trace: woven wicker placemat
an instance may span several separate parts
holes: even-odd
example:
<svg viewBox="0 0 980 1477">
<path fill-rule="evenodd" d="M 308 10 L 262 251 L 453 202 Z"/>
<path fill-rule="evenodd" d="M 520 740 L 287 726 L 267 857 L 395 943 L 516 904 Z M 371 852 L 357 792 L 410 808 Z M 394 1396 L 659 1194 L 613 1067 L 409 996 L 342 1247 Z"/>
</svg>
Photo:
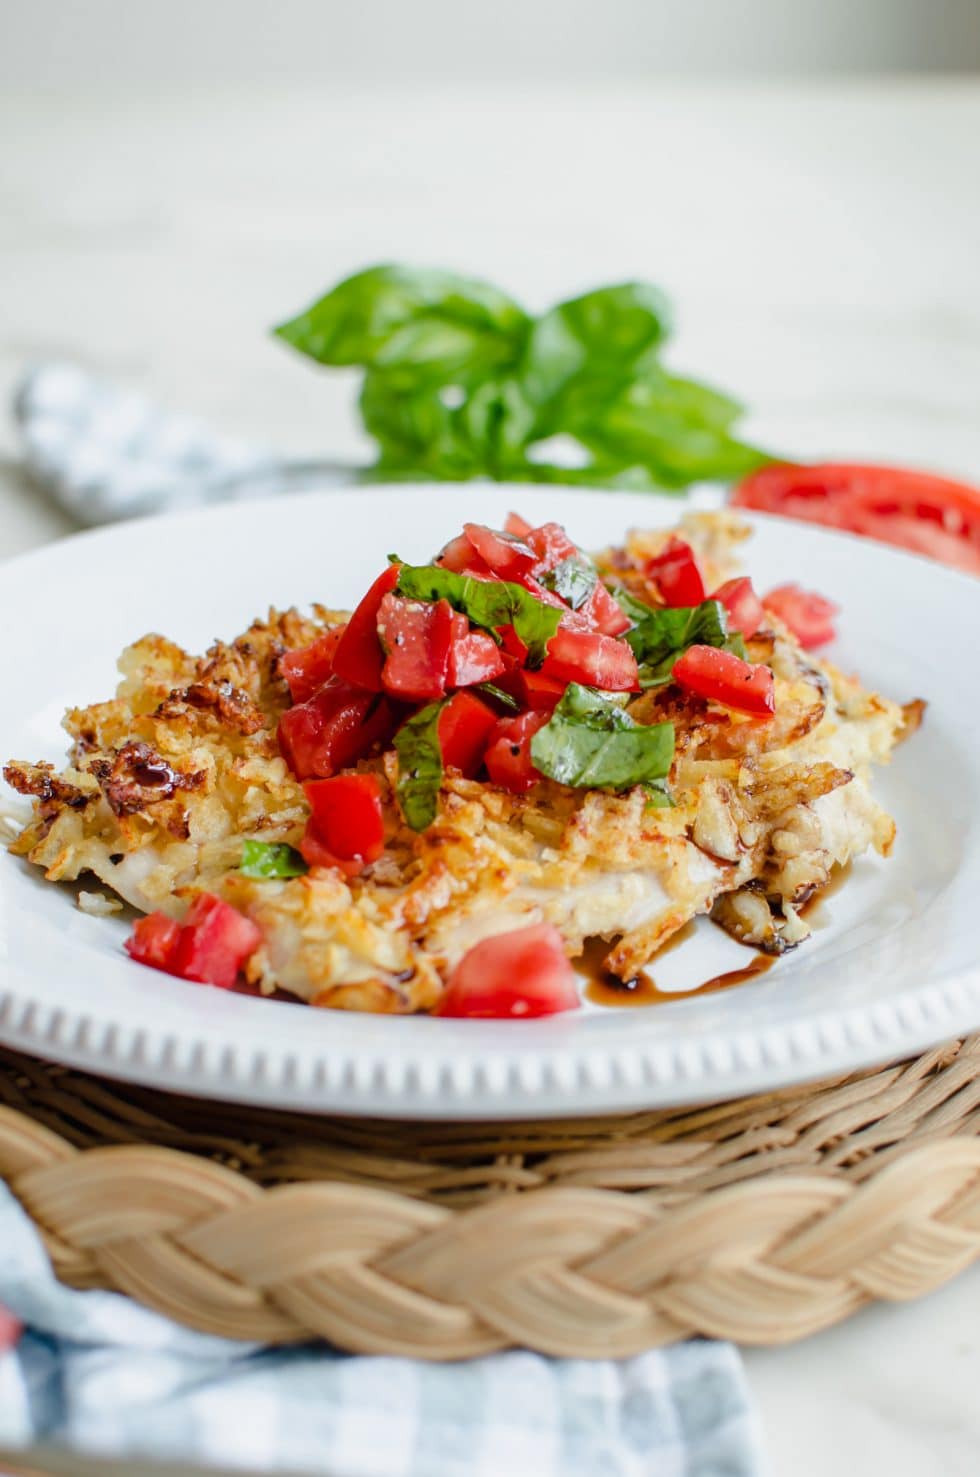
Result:
<svg viewBox="0 0 980 1477">
<path fill-rule="evenodd" d="M 620 1356 L 698 1333 L 756 1344 L 796 1339 L 839 1320 L 873 1298 L 906 1299 L 928 1292 L 980 1254 L 980 1036 L 893 1065 L 819 1084 L 707 1107 L 573 1121 L 500 1124 L 394 1123 L 295 1115 L 194 1100 L 110 1082 L 0 1050 L 0 1171 L 41 1231 L 59 1276 L 75 1287 L 114 1287 L 191 1327 L 235 1338 L 287 1343 L 319 1335 L 346 1349 L 450 1360 L 517 1344 L 561 1356 Z"/>
</svg>

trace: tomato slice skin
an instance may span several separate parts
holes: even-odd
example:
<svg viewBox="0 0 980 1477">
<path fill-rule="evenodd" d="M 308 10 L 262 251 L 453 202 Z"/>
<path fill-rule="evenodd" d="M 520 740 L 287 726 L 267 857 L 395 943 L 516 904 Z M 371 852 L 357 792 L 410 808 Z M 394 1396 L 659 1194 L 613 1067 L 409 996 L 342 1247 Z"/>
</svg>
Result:
<svg viewBox="0 0 980 1477">
<path fill-rule="evenodd" d="M 478 573 L 485 577 L 491 574 L 489 567 L 479 555 L 471 542 L 463 533 L 449 541 L 435 561 L 437 565 L 457 573 Z"/>
<path fill-rule="evenodd" d="M 523 670 L 518 673 L 519 695 L 526 709 L 551 713 L 566 690 L 567 683 L 547 676 L 542 672 Z"/>
<path fill-rule="evenodd" d="M 378 859 L 384 848 L 384 823 L 380 782 L 373 774 L 346 774 L 307 782 L 304 791 L 311 808 L 311 821 L 315 836 L 333 856 L 367 865 Z"/>
<path fill-rule="evenodd" d="M 695 645 L 688 648 L 674 665 L 672 677 L 680 686 L 711 701 L 752 716 L 769 717 L 775 712 L 774 677 L 769 667 L 746 663 L 732 653 L 705 645 Z"/>
<path fill-rule="evenodd" d="M 703 602 L 706 597 L 704 582 L 692 548 L 684 541 L 672 535 L 661 553 L 646 561 L 645 570 L 648 577 L 656 582 L 664 603 L 671 607 L 693 607 Z"/>
<path fill-rule="evenodd" d="M 804 590 L 798 584 L 787 584 L 770 591 L 763 599 L 764 606 L 778 616 L 797 638 L 803 647 L 812 649 L 832 641 L 836 635 L 834 618 L 838 612 L 838 607 L 818 594 Z"/>
<path fill-rule="evenodd" d="M 154 912 L 136 919 L 129 939 L 125 940 L 124 946 L 128 954 L 135 961 L 166 972 L 172 971 L 174 958 L 182 927 L 176 920 L 161 912 Z"/>
<path fill-rule="evenodd" d="M 447 687 L 461 688 L 492 680 L 510 669 L 511 661 L 486 631 L 471 630 L 467 616 L 454 611 L 452 619 L 452 633 L 447 665 Z"/>
<path fill-rule="evenodd" d="M 232 988 L 244 963 L 261 942 L 261 933 L 256 925 L 230 905 L 212 894 L 202 893 L 195 898 L 186 916 L 173 957 L 172 971 L 185 979 L 226 989 Z"/>
<path fill-rule="evenodd" d="M 366 753 L 374 744 L 387 738 L 394 730 L 396 715 L 390 703 L 372 693 L 356 689 L 335 676 L 326 683 L 306 702 L 286 710 L 279 719 L 278 736 L 280 750 L 293 774 L 300 780 L 329 777 Z"/>
<path fill-rule="evenodd" d="M 377 616 L 377 630 L 386 654 L 381 680 L 386 692 L 404 701 L 425 703 L 445 695 L 450 648 L 453 634 L 453 609 L 445 598 L 433 603 L 406 599 L 390 593 L 383 597 Z"/>
<path fill-rule="evenodd" d="M 512 511 L 507 514 L 504 527 L 506 532 L 519 539 L 526 540 L 534 526 L 516 512 Z"/>
<path fill-rule="evenodd" d="M 338 626 L 323 633 L 308 646 L 287 651 L 279 658 L 279 672 L 287 683 L 293 703 L 304 703 L 333 675 L 333 659 L 347 626 Z"/>
<path fill-rule="evenodd" d="M 523 573 L 529 572 L 536 562 L 536 555 L 525 542 L 510 535 L 504 535 L 484 525 L 469 522 L 464 525 L 464 534 L 485 566 L 502 579 L 515 582 Z"/>
<path fill-rule="evenodd" d="M 580 1003 L 573 969 L 566 955 L 560 933 L 553 925 L 539 923 L 487 938 L 469 949 L 453 970 L 439 1008 L 439 1015 L 460 1018 L 525 1019 L 553 1014 L 577 1008 Z"/>
<path fill-rule="evenodd" d="M 630 628 L 631 622 L 615 599 L 598 578 L 592 591 L 578 612 L 590 625 L 603 634 L 610 636 L 619 636 Z"/>
<path fill-rule="evenodd" d="M 535 733 L 549 721 L 551 714 L 549 710 L 527 712 L 499 721 L 496 725 L 485 753 L 484 759 L 491 782 L 516 794 L 527 793 L 542 777 L 532 763 L 530 749 L 531 741 Z"/>
<path fill-rule="evenodd" d="M 635 656 L 626 642 L 595 632 L 572 630 L 561 627 L 548 642 L 545 660 L 541 669 L 543 675 L 564 683 L 575 682 L 596 687 L 608 691 L 639 691 L 638 667 Z"/>
<path fill-rule="evenodd" d="M 828 525 L 933 557 L 969 573 L 980 574 L 980 489 L 951 479 L 909 469 L 857 463 L 827 463 L 804 466 L 782 463 L 761 468 L 738 484 L 731 504 L 781 516 Z"/>
<path fill-rule="evenodd" d="M 762 624 L 764 617 L 763 603 L 755 591 L 751 579 L 744 577 L 730 579 L 718 588 L 710 597 L 723 605 L 726 611 L 729 629 L 740 633 L 747 638 L 753 636 Z"/>
<path fill-rule="evenodd" d="M 382 690 L 382 673 L 384 658 L 377 632 L 378 613 L 383 599 L 394 588 L 399 576 L 399 565 L 389 565 L 373 583 L 353 613 L 333 657 L 333 672 L 350 684 L 368 691 L 378 692 Z"/>
<path fill-rule="evenodd" d="M 468 778 L 474 777 L 481 766 L 487 745 L 498 721 L 497 717 L 484 702 L 471 693 L 460 691 L 452 696 L 439 715 L 438 736 L 444 767 L 457 769 Z"/>
</svg>

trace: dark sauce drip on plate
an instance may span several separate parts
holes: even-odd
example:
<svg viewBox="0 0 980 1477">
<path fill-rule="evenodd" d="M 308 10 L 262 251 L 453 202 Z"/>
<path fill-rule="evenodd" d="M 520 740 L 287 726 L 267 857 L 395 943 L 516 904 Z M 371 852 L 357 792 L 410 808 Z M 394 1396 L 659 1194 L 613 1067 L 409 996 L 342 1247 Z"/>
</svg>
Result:
<svg viewBox="0 0 980 1477">
<path fill-rule="evenodd" d="M 584 996 L 593 1004 L 616 1008 L 652 1005 L 691 998 L 735 987 L 764 973 L 776 962 L 775 957 L 762 954 L 755 955 L 746 967 L 717 975 L 688 990 L 661 990 L 650 975 L 644 971 L 630 981 L 624 981 L 603 971 L 602 962 L 612 946 L 606 941 L 594 939 L 588 941 L 582 955 L 576 962 L 579 969 L 589 977 Z M 679 945 L 692 935 L 694 925 L 688 924 L 658 952 L 658 957 Z"/>
</svg>

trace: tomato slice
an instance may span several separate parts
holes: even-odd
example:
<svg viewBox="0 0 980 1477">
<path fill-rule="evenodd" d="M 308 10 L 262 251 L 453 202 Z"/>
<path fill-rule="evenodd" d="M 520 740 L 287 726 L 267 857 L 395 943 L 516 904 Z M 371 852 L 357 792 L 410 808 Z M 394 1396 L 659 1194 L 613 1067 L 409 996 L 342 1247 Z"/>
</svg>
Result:
<svg viewBox="0 0 980 1477">
<path fill-rule="evenodd" d="M 384 822 L 379 779 L 372 774 L 349 774 L 306 782 L 304 791 L 311 808 L 311 819 L 314 836 L 335 857 L 367 865 L 378 859 L 384 849 Z"/>
<path fill-rule="evenodd" d="M 514 537 L 525 540 L 532 530 L 533 526 L 518 513 L 512 511 L 507 514 L 505 521 L 505 531 Z"/>
<path fill-rule="evenodd" d="M 567 683 L 547 676 L 541 672 L 522 670 L 518 673 L 519 695 L 527 709 L 538 711 L 546 711 L 550 714 L 566 690 Z"/>
<path fill-rule="evenodd" d="M 767 717 L 775 711 L 774 680 L 772 671 L 767 666 L 748 664 L 732 653 L 706 645 L 695 645 L 688 648 L 674 665 L 672 677 L 680 686 L 713 702 L 750 715 Z"/>
<path fill-rule="evenodd" d="M 692 548 L 684 540 L 671 536 L 662 552 L 646 561 L 645 570 L 648 577 L 655 581 L 665 604 L 672 607 L 693 607 L 703 602 L 706 597 L 703 579 Z"/>
<path fill-rule="evenodd" d="M 580 550 L 561 525 L 556 522 L 548 522 L 536 528 L 530 529 L 526 535 L 526 541 L 537 557 L 539 570 L 549 571 L 566 558 L 582 554 Z"/>
<path fill-rule="evenodd" d="M 135 920 L 130 937 L 123 943 L 126 950 L 135 961 L 163 971 L 171 971 L 182 927 L 176 920 L 161 912 L 154 912 Z"/>
<path fill-rule="evenodd" d="M 442 710 L 438 724 L 438 737 L 444 767 L 457 769 L 466 777 L 473 778 L 480 768 L 489 739 L 498 722 L 497 717 L 484 702 L 471 693 L 460 691 L 453 695 Z"/>
<path fill-rule="evenodd" d="M 536 562 L 537 556 L 524 541 L 512 535 L 498 532 L 483 525 L 467 522 L 464 526 L 464 535 L 487 568 L 504 580 L 515 581 L 524 573 L 529 572 Z"/>
<path fill-rule="evenodd" d="M 740 633 L 747 638 L 753 636 L 762 623 L 764 616 L 763 604 L 754 590 L 751 579 L 744 576 L 727 581 L 709 597 L 720 602 L 726 610 L 729 629 Z"/>
<path fill-rule="evenodd" d="M 229 989 L 233 986 L 244 963 L 261 942 L 261 933 L 256 925 L 230 905 L 212 894 L 202 893 L 194 899 L 181 929 L 172 964 L 173 972 L 185 979 Z"/>
<path fill-rule="evenodd" d="M 446 690 L 449 655 L 453 632 L 453 609 L 446 599 L 432 603 L 407 599 L 388 593 L 383 598 L 377 615 L 377 628 L 386 656 L 382 673 L 383 686 L 388 693 L 409 702 L 427 702 L 443 696 Z"/>
<path fill-rule="evenodd" d="M 593 627 L 602 633 L 611 636 L 620 635 L 630 628 L 631 622 L 614 598 L 598 578 L 592 591 L 580 608 L 578 613 Z"/>
<path fill-rule="evenodd" d="M 531 789 L 542 777 L 532 763 L 530 749 L 532 737 L 550 720 L 550 710 L 527 712 L 498 721 L 485 754 L 485 763 L 491 782 L 514 793 L 524 793 Z"/>
<path fill-rule="evenodd" d="M 471 542 L 463 533 L 448 542 L 434 562 L 439 566 L 458 573 L 478 573 L 486 576 L 490 574 L 490 568 L 479 555 Z"/>
<path fill-rule="evenodd" d="M 353 613 L 333 657 L 333 672 L 353 685 L 369 691 L 380 691 L 382 687 L 382 671 L 385 658 L 377 635 L 377 619 L 382 600 L 394 588 L 399 576 L 399 566 L 390 564 L 374 582 Z"/>
<path fill-rule="evenodd" d="M 599 633 L 560 628 L 549 641 L 545 660 L 541 668 L 543 675 L 565 683 L 576 682 L 610 691 L 633 691 L 639 689 L 638 670 L 635 656 L 626 642 Z"/>
<path fill-rule="evenodd" d="M 306 702 L 285 711 L 280 718 L 278 736 L 280 750 L 294 775 L 301 780 L 317 777 L 325 778 L 352 763 L 393 732 L 396 716 L 389 702 L 373 693 L 353 688 L 335 676 L 326 683 Z"/>
<path fill-rule="evenodd" d="M 513 663 L 486 631 L 471 630 L 467 617 L 455 611 L 452 618 L 452 634 L 447 666 L 447 685 L 452 688 L 461 688 L 492 680 L 507 671 Z"/>
<path fill-rule="evenodd" d="M 339 626 L 320 634 L 309 646 L 287 651 L 279 658 L 279 672 L 286 681 L 294 703 L 306 702 L 333 673 L 333 658 L 347 627 Z"/>
<path fill-rule="evenodd" d="M 439 1015 L 456 1017 L 515 1019 L 544 1016 L 576 1008 L 580 1004 L 574 972 L 565 952 L 561 935 L 553 925 L 542 923 L 517 929 L 485 939 L 468 950 L 453 970 L 439 1008 Z"/>
<path fill-rule="evenodd" d="M 781 464 L 761 468 L 738 485 L 731 499 L 734 505 L 835 527 L 933 557 L 969 573 L 980 574 L 980 488 L 916 470 L 853 463 L 827 463 L 808 466 Z"/>
<path fill-rule="evenodd" d="M 787 584 L 770 591 L 764 598 L 764 605 L 784 622 L 805 648 L 814 648 L 832 641 L 835 636 L 834 618 L 838 611 L 838 607 L 815 592 L 809 592 L 794 584 Z"/>
</svg>

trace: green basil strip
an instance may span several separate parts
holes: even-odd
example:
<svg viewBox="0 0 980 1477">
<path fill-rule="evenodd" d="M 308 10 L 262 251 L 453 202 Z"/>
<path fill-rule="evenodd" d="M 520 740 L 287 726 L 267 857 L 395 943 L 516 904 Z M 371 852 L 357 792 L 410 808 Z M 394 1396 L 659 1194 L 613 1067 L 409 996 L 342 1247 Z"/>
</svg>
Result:
<svg viewBox="0 0 980 1477">
<path fill-rule="evenodd" d="M 541 584 L 553 591 L 568 603 L 574 611 L 580 609 L 590 597 L 598 579 L 597 573 L 593 565 L 582 556 L 570 555 L 540 577 Z"/>
<path fill-rule="evenodd" d="M 520 711 L 520 703 L 510 694 L 492 682 L 488 681 L 476 685 L 473 691 L 484 693 L 515 713 Z"/>
<path fill-rule="evenodd" d="M 417 567 L 402 564 L 396 589 L 399 594 L 412 599 L 435 602 L 444 597 L 457 610 L 468 616 L 473 624 L 494 633 L 499 626 L 512 625 L 517 635 L 528 648 L 528 665 L 539 666 L 544 659 L 548 642 L 557 631 L 562 612 L 559 608 L 544 604 L 521 586 L 510 582 L 482 580 L 434 566 Z"/>
<path fill-rule="evenodd" d="M 406 824 L 415 831 L 423 831 L 435 820 L 438 809 L 438 797 L 443 775 L 442 753 L 438 735 L 439 718 L 447 700 L 442 700 L 426 706 L 410 718 L 398 731 L 393 742 L 398 756 L 399 770 L 396 794 Z"/>
<path fill-rule="evenodd" d="M 662 782 L 668 775 L 674 754 L 674 729 L 672 724 L 639 725 L 620 706 L 595 689 L 571 683 L 558 704 L 549 723 L 535 734 L 531 743 L 531 758 L 537 770 L 558 782 L 578 788 L 603 788 L 619 791 L 641 784 L 650 786 L 658 793 L 667 795 Z"/>
<path fill-rule="evenodd" d="M 307 874 L 308 867 L 300 853 L 286 843 L 268 843 L 247 839 L 243 844 L 239 871 L 244 876 L 257 879 L 291 878 Z"/>
<path fill-rule="evenodd" d="M 674 663 L 691 645 L 707 645 L 729 651 L 745 660 L 747 656 L 744 640 L 739 633 L 729 634 L 725 608 L 717 600 L 707 600 L 695 607 L 649 608 L 622 591 L 616 590 L 616 597 L 635 625 L 624 635 L 638 660 L 640 685 L 646 688 L 667 684 L 671 679 Z"/>
</svg>

